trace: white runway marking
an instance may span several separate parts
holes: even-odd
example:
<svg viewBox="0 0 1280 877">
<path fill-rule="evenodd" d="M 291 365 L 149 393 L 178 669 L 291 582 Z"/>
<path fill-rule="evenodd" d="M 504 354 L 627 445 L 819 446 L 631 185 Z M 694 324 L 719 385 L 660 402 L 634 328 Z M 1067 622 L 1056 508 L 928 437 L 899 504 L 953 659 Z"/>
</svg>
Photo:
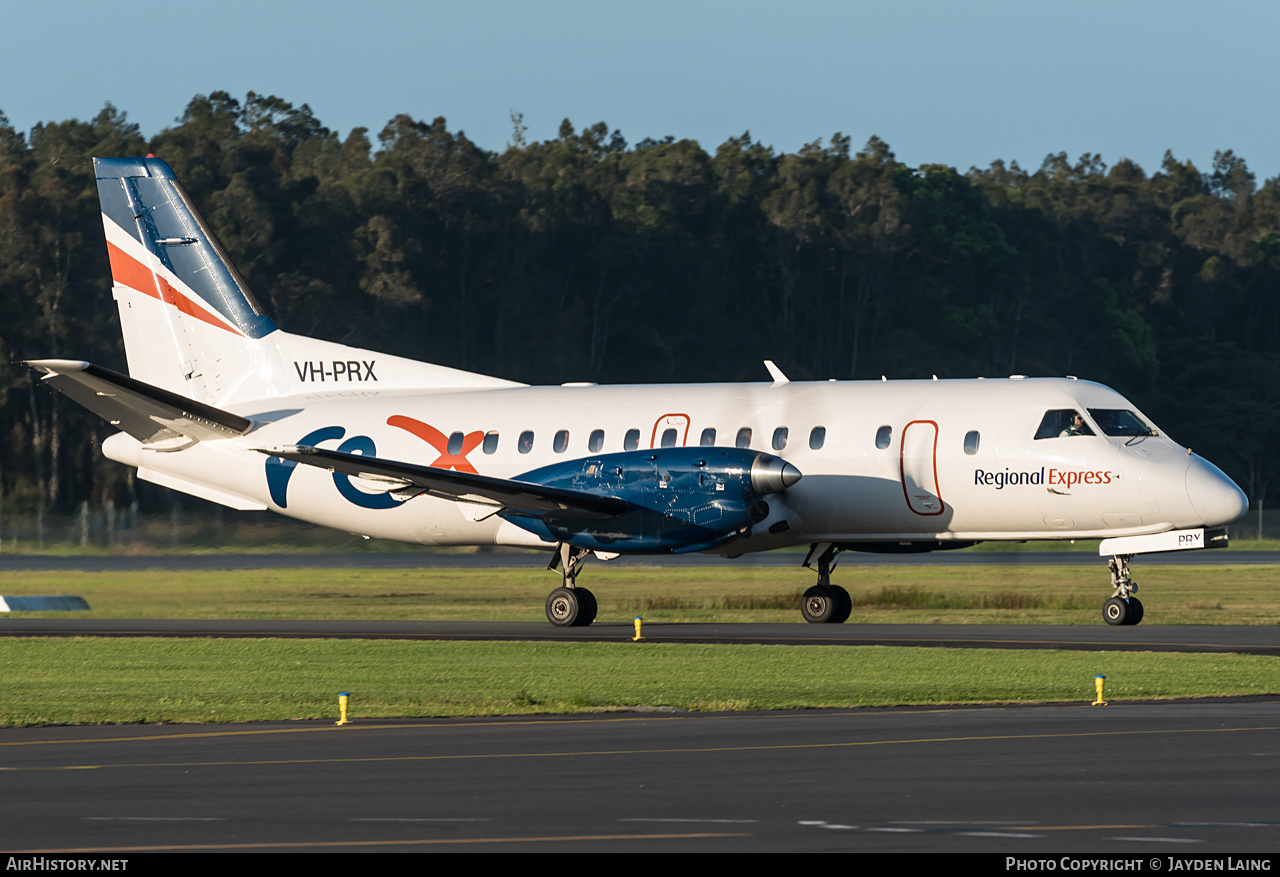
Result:
<svg viewBox="0 0 1280 877">
<path fill-rule="evenodd" d="M 619 818 L 618 822 L 641 822 L 664 823 L 702 823 L 725 824 L 755 824 L 760 820 L 752 819 L 699 818 L 656 818 L 638 817 L 636 818 Z"/>
<path fill-rule="evenodd" d="M 348 820 L 356 822 L 402 822 L 421 823 L 425 822 L 454 823 L 488 822 L 493 821 L 489 818 L 428 818 L 406 817 L 392 817 L 378 818 L 370 817 L 362 818 L 358 817 Z"/>
<path fill-rule="evenodd" d="M 97 817 L 85 817 L 85 821 L 120 821 L 143 822 L 200 822 L 227 821 L 221 817 L 161 817 L 121 816 L 99 816 Z"/>
</svg>

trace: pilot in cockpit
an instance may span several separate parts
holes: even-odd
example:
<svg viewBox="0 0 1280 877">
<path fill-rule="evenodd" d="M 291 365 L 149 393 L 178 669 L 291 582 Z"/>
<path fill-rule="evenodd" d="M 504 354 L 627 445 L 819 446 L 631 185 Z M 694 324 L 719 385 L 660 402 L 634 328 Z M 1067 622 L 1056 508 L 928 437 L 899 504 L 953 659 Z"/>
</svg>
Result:
<svg viewBox="0 0 1280 877">
<path fill-rule="evenodd" d="M 1078 412 L 1073 412 L 1071 423 L 1068 427 L 1060 432 L 1060 437 L 1086 435 L 1093 435 L 1092 431 L 1085 422 L 1082 415 Z"/>
</svg>

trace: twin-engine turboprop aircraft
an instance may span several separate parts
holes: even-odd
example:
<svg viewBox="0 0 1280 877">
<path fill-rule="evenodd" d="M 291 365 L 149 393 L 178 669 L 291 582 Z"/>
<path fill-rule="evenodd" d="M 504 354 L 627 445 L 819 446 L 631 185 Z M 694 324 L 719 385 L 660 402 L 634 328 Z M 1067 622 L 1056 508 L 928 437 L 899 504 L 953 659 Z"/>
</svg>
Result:
<svg viewBox="0 0 1280 877">
<path fill-rule="evenodd" d="M 586 625 L 596 617 L 596 598 L 576 581 L 585 556 L 709 552 L 729 556 L 805 544 L 819 580 L 804 594 L 800 611 L 807 622 L 844 622 L 851 610 L 849 594 L 829 577 L 844 550 L 907 552 L 966 547 L 981 541 L 1100 538 L 1111 565 L 1113 594 L 1102 610 L 1108 624 L 1137 624 L 1144 614 L 1127 567 L 1133 554 L 1226 545 L 1225 525 L 1246 512 L 1247 498 L 1223 472 L 1160 433 L 1128 400 L 1109 388 L 1075 378 L 792 383 L 770 362 L 771 383 L 608 386 L 532 386 L 287 334 L 265 314 L 164 161 L 150 158 L 94 160 L 129 376 L 78 360 L 33 360 L 45 381 L 121 429 L 102 446 L 108 458 L 136 467 L 140 478 L 237 509 L 264 509 L 354 533 L 428 545 L 501 545 L 551 549 L 564 581 L 546 599 L 546 616 L 555 625 Z"/>
</svg>

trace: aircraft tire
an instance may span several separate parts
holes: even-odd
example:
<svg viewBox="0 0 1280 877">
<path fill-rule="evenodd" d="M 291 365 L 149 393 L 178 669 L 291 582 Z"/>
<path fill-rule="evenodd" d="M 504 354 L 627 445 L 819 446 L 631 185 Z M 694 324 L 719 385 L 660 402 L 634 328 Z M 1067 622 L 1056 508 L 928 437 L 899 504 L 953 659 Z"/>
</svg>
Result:
<svg viewBox="0 0 1280 877">
<path fill-rule="evenodd" d="M 1108 625 L 1115 626 L 1129 624 L 1130 610 L 1129 604 L 1123 599 L 1118 597 L 1113 597 L 1104 602 L 1103 611 L 1104 619 Z"/>
<path fill-rule="evenodd" d="M 562 587 L 552 591 L 547 598 L 545 605 L 545 611 L 548 621 L 555 626 L 562 627 L 577 626 L 582 607 L 575 590 Z"/>
<path fill-rule="evenodd" d="M 1129 615 L 1125 623 L 1129 625 L 1137 625 L 1142 621 L 1144 613 L 1144 608 L 1141 602 L 1135 597 L 1128 598 Z"/>
<path fill-rule="evenodd" d="M 575 626 L 588 626 L 593 623 L 596 617 L 598 606 L 597 600 L 592 592 L 582 587 L 576 587 L 574 590 L 577 595 L 579 603 L 579 611 Z"/>
<path fill-rule="evenodd" d="M 837 596 L 829 586 L 815 585 L 804 592 L 801 603 L 801 613 L 805 621 L 809 623 L 829 623 L 833 621 L 836 614 L 838 602 Z"/>
<path fill-rule="evenodd" d="M 836 607 L 829 623 L 844 623 L 850 616 L 852 609 L 852 600 L 847 590 L 840 586 L 831 584 L 830 588 L 836 599 Z"/>
</svg>

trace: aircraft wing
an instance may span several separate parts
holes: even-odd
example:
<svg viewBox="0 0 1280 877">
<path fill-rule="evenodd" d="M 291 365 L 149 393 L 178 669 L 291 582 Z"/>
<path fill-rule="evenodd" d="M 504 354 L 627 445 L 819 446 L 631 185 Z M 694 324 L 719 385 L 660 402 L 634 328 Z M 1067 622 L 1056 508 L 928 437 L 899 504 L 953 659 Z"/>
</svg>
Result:
<svg viewBox="0 0 1280 877">
<path fill-rule="evenodd" d="M 56 360 L 27 361 L 29 367 L 44 372 L 43 381 L 138 440 L 146 444 L 181 437 L 194 441 L 227 438 L 246 434 L 254 424 L 248 419 L 84 361 Z"/>
<path fill-rule="evenodd" d="M 282 448 L 258 449 L 261 453 L 347 475 L 389 484 L 388 490 L 399 489 L 393 485 L 413 486 L 428 494 L 457 501 L 499 506 L 508 511 L 535 515 L 572 510 L 604 515 L 620 514 L 632 508 L 632 504 L 622 499 L 588 492 L 547 486 L 535 483 L 498 478 L 382 459 L 376 457 L 303 446 L 291 446 Z"/>
</svg>

